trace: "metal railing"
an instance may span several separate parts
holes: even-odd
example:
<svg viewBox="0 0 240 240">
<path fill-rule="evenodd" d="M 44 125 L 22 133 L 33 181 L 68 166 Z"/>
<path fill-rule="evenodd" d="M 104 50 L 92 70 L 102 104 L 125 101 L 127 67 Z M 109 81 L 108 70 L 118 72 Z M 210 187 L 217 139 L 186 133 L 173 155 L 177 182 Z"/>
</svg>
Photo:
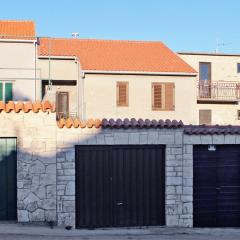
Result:
<svg viewBox="0 0 240 240">
<path fill-rule="evenodd" d="M 203 100 L 210 101 L 208 100 L 221 101 L 239 101 L 240 99 L 240 82 L 222 81 L 200 81 L 198 84 L 198 100 Z"/>
</svg>

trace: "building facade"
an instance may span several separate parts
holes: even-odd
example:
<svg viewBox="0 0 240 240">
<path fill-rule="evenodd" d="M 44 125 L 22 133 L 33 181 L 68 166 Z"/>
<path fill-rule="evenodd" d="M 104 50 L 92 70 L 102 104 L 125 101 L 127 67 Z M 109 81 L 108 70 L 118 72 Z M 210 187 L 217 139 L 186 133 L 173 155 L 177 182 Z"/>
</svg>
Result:
<svg viewBox="0 0 240 240">
<path fill-rule="evenodd" d="M 60 117 L 63 112 L 63 116 L 74 116 L 74 111 L 81 119 L 110 117 L 115 118 L 153 118 L 180 119 L 187 123 L 197 124 L 197 111 L 194 104 L 190 104 L 187 109 L 185 106 L 190 102 L 194 103 L 197 101 L 195 92 L 196 84 L 195 78 L 196 74 L 195 70 L 187 64 L 161 42 L 98 40 L 44 38 L 40 39 L 38 63 L 41 70 L 42 88 L 45 92 L 47 86 L 43 83 L 48 83 L 47 79 L 51 79 L 52 90 L 56 96 L 60 96 L 56 102 Z"/>
<path fill-rule="evenodd" d="M 37 78 L 38 72 L 36 68 L 37 46 L 37 40 L 35 37 L 35 29 L 34 22 L 30 21 L 0 21 L 0 50 L 1 54 L 0 59 L 0 100 L 6 102 L 11 100 L 18 101 L 33 101 L 40 100 L 38 95 Z"/>
<path fill-rule="evenodd" d="M 199 124 L 228 124 L 239 125 L 240 121 L 240 108 L 239 104 L 240 96 L 240 55 L 215 53 L 188 53 L 183 52 L 178 54 L 185 61 L 198 71 L 198 75 L 196 81 L 197 86 L 196 91 L 197 99 L 197 103 L 195 106 L 198 112 L 198 118 Z"/>
</svg>

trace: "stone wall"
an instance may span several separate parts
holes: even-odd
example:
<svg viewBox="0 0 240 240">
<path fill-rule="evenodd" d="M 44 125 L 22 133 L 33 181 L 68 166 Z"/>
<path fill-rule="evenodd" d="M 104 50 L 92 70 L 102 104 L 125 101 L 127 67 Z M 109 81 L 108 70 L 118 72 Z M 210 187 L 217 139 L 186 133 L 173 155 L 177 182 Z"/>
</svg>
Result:
<svg viewBox="0 0 240 240">
<path fill-rule="evenodd" d="M 166 168 L 165 172 L 166 178 L 165 184 L 166 198 L 165 202 L 166 208 L 166 225 L 171 226 L 192 226 L 192 191 L 190 191 L 192 178 L 185 173 L 183 171 L 189 168 L 188 162 L 183 161 L 183 155 L 191 154 L 191 149 L 183 147 L 183 129 L 116 129 L 76 128 L 64 129 L 57 129 L 57 205 L 58 225 L 75 225 L 75 150 L 74 145 L 93 145 L 104 144 L 108 145 L 121 144 L 162 144 L 166 145 Z"/>
<path fill-rule="evenodd" d="M 166 146 L 165 159 L 165 204 L 166 226 L 186 226 L 191 227 L 193 224 L 193 145 L 198 144 L 240 144 L 240 135 L 236 134 L 188 135 L 183 133 L 183 128 L 171 129 L 148 128 L 136 129 L 132 128 L 126 129 L 122 128 L 106 129 L 92 127 L 58 128 L 56 121 L 56 114 L 49 111 L 35 113 L 31 111 L 28 113 L 19 112 L 19 113 L 12 112 L 8 113 L 1 111 L 0 116 L 0 137 L 17 137 L 17 194 L 18 222 L 48 222 L 52 221 L 61 226 L 71 225 L 75 227 L 75 145 L 97 145 L 104 144 L 108 145 L 121 144 L 161 144 Z"/>
<path fill-rule="evenodd" d="M 9 113 L 1 112 L 0 117 L 0 137 L 17 137 L 17 210 L 18 222 L 52 221 L 56 222 L 56 127 L 55 114 L 48 112 L 42 113 L 44 112 L 35 113 L 31 112 L 27 113 L 22 112 L 18 113 L 13 112 Z"/>
</svg>

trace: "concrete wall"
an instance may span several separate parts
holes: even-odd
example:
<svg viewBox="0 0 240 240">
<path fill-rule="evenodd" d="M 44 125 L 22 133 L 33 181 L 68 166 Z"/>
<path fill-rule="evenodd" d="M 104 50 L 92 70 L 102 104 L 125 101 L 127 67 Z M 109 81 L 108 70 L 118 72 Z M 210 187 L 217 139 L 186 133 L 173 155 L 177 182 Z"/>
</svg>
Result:
<svg viewBox="0 0 240 240">
<path fill-rule="evenodd" d="M 198 113 L 196 107 L 197 96 L 196 95 L 196 82 L 194 77 L 168 76 L 126 75 L 115 75 L 93 74 L 85 74 L 84 85 L 84 94 L 85 118 L 129 118 L 172 119 L 182 120 L 186 124 L 198 124 Z M 151 84 L 154 82 L 175 82 L 175 111 L 152 111 L 152 88 Z M 116 81 L 129 81 L 129 107 L 118 107 L 116 104 Z"/>
<path fill-rule="evenodd" d="M 79 70 L 78 65 L 75 61 L 74 59 L 56 59 L 52 58 L 50 62 L 50 75 L 52 80 L 77 80 L 78 76 L 78 72 Z M 38 58 L 37 65 L 40 70 L 41 68 L 41 73 L 40 77 L 42 80 L 45 79 L 49 80 L 49 59 L 47 58 Z"/>
<path fill-rule="evenodd" d="M 79 66 L 75 60 L 73 59 L 51 59 L 50 64 L 49 66 L 49 59 L 45 58 L 39 58 L 37 62 L 37 65 L 40 70 L 40 80 L 48 80 L 49 78 L 49 68 L 50 70 L 50 77 L 53 82 L 52 90 L 55 92 L 58 91 L 65 91 L 69 92 L 69 109 L 71 117 L 76 115 L 78 111 L 78 107 L 80 107 L 80 104 L 78 104 L 77 99 L 78 98 L 77 91 L 78 76 L 79 72 L 80 71 Z M 41 90 L 42 90 L 41 83 L 38 88 L 39 93 L 42 95 Z M 55 83 L 57 81 L 64 81 L 64 85 Z M 72 81 L 74 81 L 77 83 L 74 85 L 72 85 Z M 67 82 L 70 81 L 69 86 Z"/>
<path fill-rule="evenodd" d="M 0 81 L 13 81 L 13 100 L 21 100 L 25 101 L 27 100 L 34 101 L 35 99 L 35 46 L 33 42 L 28 43 L 18 42 L 6 42 L 0 41 Z"/>
</svg>

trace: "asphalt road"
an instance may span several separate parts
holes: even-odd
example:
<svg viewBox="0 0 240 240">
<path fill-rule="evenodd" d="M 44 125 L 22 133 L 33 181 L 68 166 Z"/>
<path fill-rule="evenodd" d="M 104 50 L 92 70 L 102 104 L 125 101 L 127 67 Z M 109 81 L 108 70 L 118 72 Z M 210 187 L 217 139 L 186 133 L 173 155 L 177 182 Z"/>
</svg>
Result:
<svg viewBox="0 0 240 240">
<path fill-rule="evenodd" d="M 111 240 L 109 239 L 118 240 L 141 240 L 145 239 L 150 240 L 224 240 L 240 240 L 240 229 L 200 229 L 180 228 L 158 227 L 145 228 L 139 229 L 135 228 L 127 229 L 126 228 L 120 229 L 108 229 L 86 230 L 71 230 L 69 231 L 62 228 L 57 228 L 51 229 L 45 226 L 29 226 L 17 224 L 0 224 L 0 240 L 38 240 L 42 239 L 47 240 L 68 240 L 72 239 L 85 240 Z"/>
</svg>

